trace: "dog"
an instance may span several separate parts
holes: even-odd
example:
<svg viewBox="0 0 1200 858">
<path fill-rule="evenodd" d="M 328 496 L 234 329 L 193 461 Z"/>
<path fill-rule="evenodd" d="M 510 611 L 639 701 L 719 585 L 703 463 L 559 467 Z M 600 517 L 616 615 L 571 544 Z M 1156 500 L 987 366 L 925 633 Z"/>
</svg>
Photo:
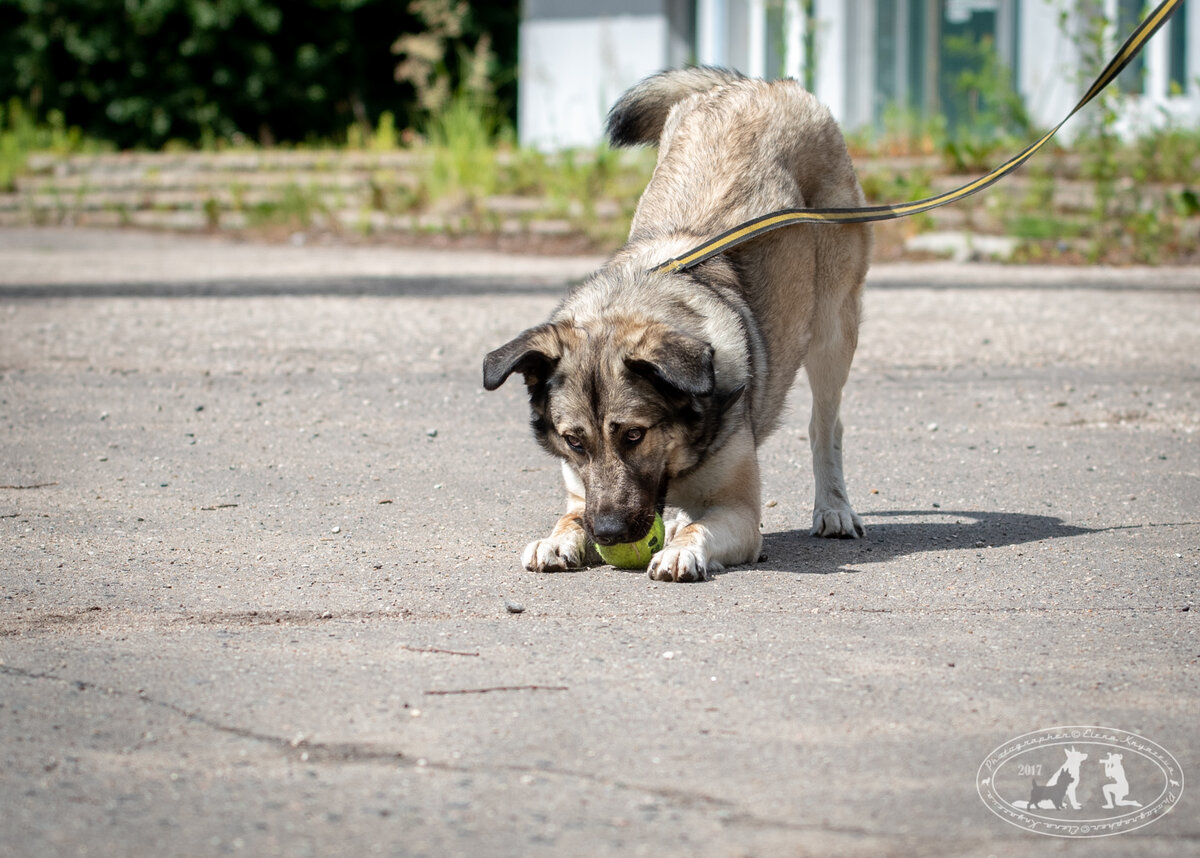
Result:
<svg viewBox="0 0 1200 858">
<path fill-rule="evenodd" d="M 865 201 L 840 131 L 827 109 L 793 80 L 766 82 L 721 69 L 700 67 L 652 75 L 623 94 L 609 112 L 606 132 L 614 147 L 658 143 L 657 165 L 635 211 L 627 243 L 602 268 L 570 293 L 545 323 L 529 329 L 485 356 L 483 386 L 494 391 L 514 373 L 523 376 L 530 398 L 533 434 L 542 447 L 560 460 L 567 491 L 566 511 L 548 537 L 530 543 L 521 555 L 524 568 L 540 572 L 560 571 L 599 561 L 593 546 L 639 541 L 668 504 L 679 512 L 667 520 L 666 545 L 649 561 L 649 577 L 664 581 L 701 581 L 725 566 L 757 561 L 761 549 L 758 447 L 777 426 L 795 375 L 805 365 L 812 392 L 810 440 L 816 489 L 812 533 L 823 537 L 862 537 L 863 523 L 851 506 L 843 475 L 841 397 L 857 344 L 862 291 L 873 240 L 869 224 L 808 225 L 770 232 L 683 272 L 650 269 L 755 216 L 779 209 L 860 207 Z"/>
<path fill-rule="evenodd" d="M 1141 803 L 1128 797 L 1130 788 L 1122 763 L 1122 755 L 1110 752 L 1106 757 L 1101 758 L 1099 762 L 1103 765 L 1105 776 L 1114 782 L 1103 785 L 1102 791 L 1105 801 L 1103 808 L 1112 809 L 1118 806 L 1125 806 L 1142 807 Z"/>
<path fill-rule="evenodd" d="M 1077 800 L 1076 789 L 1079 782 L 1081 765 L 1088 757 L 1087 753 L 1079 752 L 1073 746 L 1063 749 L 1067 759 L 1046 784 L 1047 787 L 1055 786 L 1065 774 L 1070 778 L 1070 784 L 1065 793 L 1066 799 L 1073 809 L 1078 810 L 1083 807 Z"/>
<path fill-rule="evenodd" d="M 1032 779 L 1032 786 L 1028 806 L 1030 810 L 1037 809 L 1043 800 L 1050 800 L 1056 809 L 1063 810 L 1064 798 L 1069 785 L 1077 782 L 1069 773 L 1061 772 L 1054 783 L 1048 782 L 1044 785 L 1038 785 L 1036 778 Z"/>
</svg>

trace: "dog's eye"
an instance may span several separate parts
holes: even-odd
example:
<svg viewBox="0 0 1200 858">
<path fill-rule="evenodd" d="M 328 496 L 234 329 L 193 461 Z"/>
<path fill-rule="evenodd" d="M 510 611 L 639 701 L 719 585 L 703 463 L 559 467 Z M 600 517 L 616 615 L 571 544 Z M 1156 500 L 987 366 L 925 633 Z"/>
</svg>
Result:
<svg viewBox="0 0 1200 858">
<path fill-rule="evenodd" d="M 577 437 L 570 434 L 563 435 L 563 438 L 571 449 L 577 452 L 583 452 L 584 449 L 582 441 Z"/>
<path fill-rule="evenodd" d="M 645 436 L 646 429 L 640 427 L 629 428 L 625 433 L 625 439 L 628 443 L 633 444 L 639 443 Z"/>
</svg>

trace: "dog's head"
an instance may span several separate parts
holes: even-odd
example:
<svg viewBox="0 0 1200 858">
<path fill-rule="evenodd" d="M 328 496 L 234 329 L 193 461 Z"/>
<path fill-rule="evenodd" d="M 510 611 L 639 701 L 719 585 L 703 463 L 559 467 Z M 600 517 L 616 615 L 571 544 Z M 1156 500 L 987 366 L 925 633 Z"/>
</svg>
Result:
<svg viewBox="0 0 1200 858">
<path fill-rule="evenodd" d="M 568 462 L 581 479 L 585 493 L 584 526 L 590 538 L 603 545 L 637 541 L 646 535 L 665 499 L 668 480 L 698 465 L 722 412 L 740 395 L 740 391 L 722 396 L 716 393 L 712 347 L 702 340 L 660 322 L 646 321 L 633 314 L 590 323 L 562 320 L 531 328 L 486 356 L 483 367 L 484 388 L 494 391 L 513 373 L 522 373 L 530 395 L 533 433 L 545 449 Z"/>
</svg>

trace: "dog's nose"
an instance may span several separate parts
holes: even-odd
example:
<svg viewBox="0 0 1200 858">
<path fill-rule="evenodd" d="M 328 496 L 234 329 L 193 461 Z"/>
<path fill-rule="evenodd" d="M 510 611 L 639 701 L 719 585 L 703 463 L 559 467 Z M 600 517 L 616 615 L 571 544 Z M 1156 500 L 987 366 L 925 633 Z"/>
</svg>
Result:
<svg viewBox="0 0 1200 858">
<path fill-rule="evenodd" d="M 626 522 L 620 515 L 612 514 L 597 515 L 593 520 L 591 526 L 592 538 L 598 544 L 606 546 L 613 545 L 629 541 L 627 537 L 628 532 Z"/>
</svg>

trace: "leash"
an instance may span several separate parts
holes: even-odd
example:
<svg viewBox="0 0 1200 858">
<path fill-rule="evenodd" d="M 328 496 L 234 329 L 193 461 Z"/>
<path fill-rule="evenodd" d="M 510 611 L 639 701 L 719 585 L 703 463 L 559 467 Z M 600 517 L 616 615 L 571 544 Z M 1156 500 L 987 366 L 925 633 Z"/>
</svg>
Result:
<svg viewBox="0 0 1200 858">
<path fill-rule="evenodd" d="M 1183 0 L 1164 0 L 1134 31 L 1075 106 L 1060 123 L 1017 155 L 985 175 L 956 189 L 923 199 L 901 204 L 843 208 L 778 210 L 745 222 L 693 248 L 684 254 L 652 267 L 651 272 L 682 271 L 770 231 L 793 225 L 811 223 L 859 223 L 892 220 L 920 213 L 955 202 L 989 187 L 1016 170 L 1044 146 L 1062 126 L 1110 84 L 1141 50 L 1144 45 L 1182 4 Z"/>
</svg>

